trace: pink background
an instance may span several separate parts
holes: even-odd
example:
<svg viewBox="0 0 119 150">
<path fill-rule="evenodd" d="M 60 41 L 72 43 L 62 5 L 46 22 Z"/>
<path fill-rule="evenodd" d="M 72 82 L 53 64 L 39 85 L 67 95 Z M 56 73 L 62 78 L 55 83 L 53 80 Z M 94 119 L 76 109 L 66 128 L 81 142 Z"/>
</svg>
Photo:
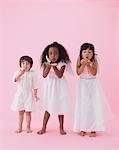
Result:
<svg viewBox="0 0 119 150">
<path fill-rule="evenodd" d="M 81 149 L 79 148 L 88 149 L 98 148 L 101 149 L 105 148 L 112 149 L 118 149 L 118 115 L 119 111 L 118 106 L 118 88 L 119 82 L 118 78 L 119 64 L 118 58 L 119 54 L 118 50 L 119 46 L 118 40 L 119 40 L 119 0 L 0 0 L 0 71 L 0 101 L 1 99 L 0 116 L 1 121 L 0 130 L 0 136 L 1 140 L 0 145 L 0 149 L 18 149 L 18 147 L 24 149 L 40 149 L 44 150 L 49 149 Z M 108 98 L 109 103 L 111 106 L 114 116 L 111 122 L 108 123 L 107 130 L 105 133 L 99 133 L 99 136 L 94 139 L 88 138 L 89 137 L 83 138 L 80 137 L 72 131 L 72 126 L 75 97 L 76 79 L 76 72 L 74 77 L 68 76 L 68 80 L 70 87 L 71 98 L 70 102 L 72 106 L 70 113 L 66 114 L 65 119 L 65 126 L 68 134 L 65 136 L 60 136 L 58 129 L 58 119 L 54 116 L 49 120 L 48 131 L 45 135 L 39 136 L 36 133 L 39 128 L 41 128 L 43 115 L 42 109 L 39 106 L 39 101 L 36 105 L 36 112 L 33 113 L 32 118 L 33 116 L 32 123 L 33 133 L 29 135 L 24 132 L 19 135 L 14 133 L 14 131 L 17 125 L 17 113 L 11 111 L 10 106 L 15 92 L 16 86 L 12 82 L 12 75 L 18 68 L 18 60 L 23 55 L 30 55 L 34 60 L 33 69 L 37 72 L 40 84 L 39 96 L 42 92 L 42 78 L 39 60 L 44 47 L 55 40 L 65 46 L 69 53 L 72 63 L 72 67 L 75 73 L 75 66 L 77 57 L 79 53 L 80 45 L 85 42 L 90 42 L 94 44 L 97 53 L 100 59 L 100 63 L 101 69 L 100 76 L 102 83 L 102 85 Z"/>
</svg>

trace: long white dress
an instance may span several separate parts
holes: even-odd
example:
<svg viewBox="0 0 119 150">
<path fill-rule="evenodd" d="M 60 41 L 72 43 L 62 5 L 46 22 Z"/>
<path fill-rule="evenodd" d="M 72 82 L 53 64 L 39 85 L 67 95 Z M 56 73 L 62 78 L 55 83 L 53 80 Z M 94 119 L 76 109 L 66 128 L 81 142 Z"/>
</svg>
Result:
<svg viewBox="0 0 119 150">
<path fill-rule="evenodd" d="M 38 89 L 39 87 L 39 81 L 38 81 L 36 73 L 34 71 L 30 70 L 31 71 L 25 72 L 25 73 L 21 78 L 20 80 L 16 82 L 17 86 L 17 88 L 15 96 L 11 106 L 11 109 L 14 111 L 19 111 L 23 110 L 28 111 L 34 111 L 35 106 L 34 101 L 33 93 L 33 89 Z M 15 77 L 19 74 L 19 71 L 18 71 L 14 74 L 13 79 L 13 81 L 15 81 Z"/>
<path fill-rule="evenodd" d="M 89 73 L 87 67 L 85 67 L 78 80 L 77 87 L 76 100 L 74 116 L 74 121 L 73 128 L 74 132 L 87 131 L 85 132 L 96 131 L 105 131 L 105 124 L 106 118 L 111 116 L 112 114 L 109 106 L 104 94 L 97 76 L 93 76 L 90 72 Z"/>
<path fill-rule="evenodd" d="M 68 99 L 69 101 L 68 92 L 68 87 L 66 79 L 64 75 L 60 78 L 58 78 L 53 69 L 52 67 L 47 77 L 45 78 L 44 79 L 44 84 L 42 100 L 42 104 L 41 104 L 44 110 L 49 112 L 51 114 L 59 115 L 63 115 L 65 113 L 69 110 L 69 106 Z M 64 63 L 60 62 L 57 66 L 58 69 L 60 69 L 63 65 L 67 65 Z"/>
</svg>

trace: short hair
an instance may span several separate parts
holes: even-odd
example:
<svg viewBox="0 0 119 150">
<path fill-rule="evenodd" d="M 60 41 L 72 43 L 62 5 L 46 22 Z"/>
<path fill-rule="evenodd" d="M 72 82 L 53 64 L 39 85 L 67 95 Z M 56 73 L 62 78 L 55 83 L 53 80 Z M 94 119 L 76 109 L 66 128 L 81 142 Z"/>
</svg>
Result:
<svg viewBox="0 0 119 150">
<path fill-rule="evenodd" d="M 21 63 L 24 61 L 26 61 L 30 63 L 30 68 L 32 68 L 33 63 L 33 59 L 29 56 L 22 56 L 19 61 L 19 64 L 21 68 Z"/>
</svg>

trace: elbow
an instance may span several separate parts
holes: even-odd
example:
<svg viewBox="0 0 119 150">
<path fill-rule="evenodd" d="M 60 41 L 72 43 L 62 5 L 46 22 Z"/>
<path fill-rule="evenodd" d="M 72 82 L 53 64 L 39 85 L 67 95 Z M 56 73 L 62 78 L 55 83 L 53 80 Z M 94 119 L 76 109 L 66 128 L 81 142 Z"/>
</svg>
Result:
<svg viewBox="0 0 119 150">
<path fill-rule="evenodd" d="M 62 75 L 59 75 L 58 78 L 62 78 Z"/>
<path fill-rule="evenodd" d="M 94 71 L 93 76 L 96 76 L 97 72 L 95 72 Z"/>
<path fill-rule="evenodd" d="M 48 74 L 46 73 L 44 73 L 42 74 L 43 78 L 46 78 Z"/>
<path fill-rule="evenodd" d="M 78 71 L 76 71 L 76 75 L 77 73 L 78 77 L 81 73 Z"/>
<path fill-rule="evenodd" d="M 77 72 L 78 77 L 79 75 L 81 74 Z"/>
<path fill-rule="evenodd" d="M 57 74 L 58 78 L 62 78 L 63 74 L 58 74 L 58 76 Z"/>
<path fill-rule="evenodd" d="M 48 76 L 44 75 L 43 74 L 43 78 L 46 78 Z"/>
</svg>

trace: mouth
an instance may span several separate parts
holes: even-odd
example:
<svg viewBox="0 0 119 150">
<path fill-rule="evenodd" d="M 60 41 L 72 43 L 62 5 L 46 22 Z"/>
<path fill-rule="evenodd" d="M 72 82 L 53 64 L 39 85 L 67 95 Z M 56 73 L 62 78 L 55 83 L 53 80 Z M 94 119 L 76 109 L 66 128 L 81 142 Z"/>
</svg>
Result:
<svg viewBox="0 0 119 150">
<path fill-rule="evenodd" d="M 52 62 L 56 62 L 56 60 L 54 59 L 52 59 Z"/>
</svg>

